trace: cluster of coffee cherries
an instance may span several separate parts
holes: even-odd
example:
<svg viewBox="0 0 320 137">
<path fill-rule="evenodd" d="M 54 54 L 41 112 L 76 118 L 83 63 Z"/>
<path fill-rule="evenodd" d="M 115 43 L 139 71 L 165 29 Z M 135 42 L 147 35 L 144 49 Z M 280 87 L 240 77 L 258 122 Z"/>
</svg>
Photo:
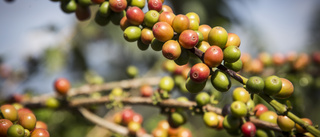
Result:
<svg viewBox="0 0 320 137">
<path fill-rule="evenodd" d="M 37 121 L 36 117 L 33 112 L 29 109 L 27 108 L 23 108 L 22 104 L 15 103 L 13 104 L 5 104 L 0 107 L 0 137 L 50 137 L 50 135 L 48 131 L 47 130 L 47 126 L 44 122 L 40 121 Z"/>
<path fill-rule="evenodd" d="M 223 27 L 217 26 L 213 28 L 205 24 L 200 25 L 200 18 L 196 13 L 192 12 L 185 14 L 174 14 L 172 10 L 169 6 L 163 4 L 164 1 L 160 0 L 150 0 L 146 1 L 142 0 L 132 0 L 128 1 L 124 0 L 111 0 L 107 1 L 101 0 L 61 0 L 61 6 L 62 10 L 68 13 L 75 11 L 79 20 L 82 20 L 82 15 L 88 15 L 83 13 L 83 7 L 88 7 L 95 4 L 99 4 L 99 10 L 97 11 L 95 21 L 101 25 L 106 25 L 110 20 L 114 25 L 119 25 L 124 32 L 123 35 L 125 39 L 130 42 L 137 42 L 139 49 L 146 50 L 149 46 L 156 51 L 162 51 L 163 56 L 179 65 L 186 65 L 189 61 L 190 55 L 190 51 L 196 49 L 203 53 L 203 63 L 196 64 L 191 68 L 187 82 L 186 87 L 189 92 L 196 93 L 200 92 L 204 88 L 207 79 L 211 76 L 212 85 L 217 89 L 221 91 L 228 91 L 231 85 L 229 76 L 217 69 L 212 73 L 212 69 L 223 63 L 227 67 L 236 71 L 239 71 L 242 67 L 242 63 L 240 59 L 241 53 L 239 49 L 240 43 L 240 39 L 236 34 L 227 32 Z M 145 14 L 142 10 L 147 2 L 148 11 Z M 74 7 L 72 11 L 68 7 Z"/>
<path fill-rule="evenodd" d="M 166 120 L 162 120 L 160 121 L 159 121 L 155 129 L 153 129 L 152 134 L 155 137 L 192 137 L 192 134 L 190 130 L 186 128 L 183 127 L 173 128 L 170 126 L 168 121 Z"/>
<path fill-rule="evenodd" d="M 124 126 L 128 128 L 130 136 L 131 135 L 135 135 L 144 134 L 147 132 L 142 128 L 143 119 L 142 115 L 134 111 L 133 109 L 129 108 L 125 108 L 125 109 L 121 111 L 114 114 L 113 118 L 113 122 L 120 125 Z"/>
<path fill-rule="evenodd" d="M 246 53 L 242 53 L 241 59 L 243 63 L 243 70 L 244 72 L 258 74 L 263 72 L 265 68 L 270 67 L 282 67 L 286 65 L 290 65 L 291 70 L 300 71 L 305 71 L 309 65 L 319 65 L 320 63 L 320 53 L 319 51 L 315 51 L 311 54 L 303 53 L 290 52 L 286 54 L 281 53 L 277 53 L 271 54 L 264 52 L 259 53 L 257 57 L 253 58 L 250 54 Z"/>
<path fill-rule="evenodd" d="M 256 127 L 256 125 L 250 121 L 250 118 L 254 118 L 270 123 L 277 124 L 284 134 L 288 135 L 292 133 L 309 136 L 313 136 L 312 135 L 285 115 L 279 115 L 275 112 L 273 110 L 269 110 L 264 104 L 259 104 L 255 105 L 254 101 L 250 98 L 250 94 L 244 87 L 238 87 L 233 90 L 232 97 L 234 101 L 230 104 L 225 104 L 220 115 L 214 112 L 204 112 L 203 116 L 203 120 L 206 126 L 218 130 L 225 129 L 230 135 L 239 136 L 241 135 L 245 137 L 254 137 L 275 136 L 275 132 L 271 130 Z M 204 106 L 210 102 L 210 98 L 209 94 L 205 92 L 202 92 L 197 95 L 195 99 L 198 106 Z M 310 125 L 312 125 L 312 121 L 306 117 L 301 119 L 306 122 Z"/>
</svg>

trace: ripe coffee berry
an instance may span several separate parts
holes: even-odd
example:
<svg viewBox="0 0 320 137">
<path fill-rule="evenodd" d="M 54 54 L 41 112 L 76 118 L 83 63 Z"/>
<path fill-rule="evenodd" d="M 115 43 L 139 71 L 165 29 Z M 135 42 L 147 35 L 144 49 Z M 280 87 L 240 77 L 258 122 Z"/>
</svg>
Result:
<svg viewBox="0 0 320 137">
<path fill-rule="evenodd" d="M 112 11 L 117 12 L 122 12 L 127 6 L 127 0 L 109 0 L 110 7 Z"/>
<path fill-rule="evenodd" d="M 208 48 L 204 54 L 204 63 L 208 65 L 210 67 L 216 67 L 220 65 L 222 63 L 223 59 L 223 52 L 221 48 L 217 46 L 212 46 Z"/>
<path fill-rule="evenodd" d="M 163 42 L 165 42 L 169 40 L 174 36 L 174 32 L 171 26 L 166 22 L 159 22 L 155 24 L 152 29 L 154 37 L 160 41 Z"/>
<path fill-rule="evenodd" d="M 143 23 L 144 19 L 144 15 L 143 11 L 139 8 L 135 6 L 131 7 L 130 7 L 127 9 L 126 16 L 129 22 L 133 25 L 139 25 Z"/>
<path fill-rule="evenodd" d="M 50 136 L 49 132 L 45 129 L 39 128 L 37 129 L 36 129 L 33 131 L 32 132 L 30 137 L 50 137 Z"/>
<path fill-rule="evenodd" d="M 245 137 L 255 137 L 256 133 L 256 126 L 251 122 L 247 122 L 245 123 L 241 126 L 241 130 L 244 136 Z"/>
<path fill-rule="evenodd" d="M 181 54 L 181 48 L 178 42 L 174 40 L 170 40 L 166 42 L 165 42 L 162 48 L 162 52 L 163 56 L 167 58 L 167 59 L 174 60 L 178 58 Z"/>
<path fill-rule="evenodd" d="M 194 65 L 193 65 L 190 70 L 190 73 L 189 74 L 191 79 L 196 82 L 205 82 L 208 78 L 210 74 L 210 69 L 206 64 L 202 63 L 198 63 Z"/>
<path fill-rule="evenodd" d="M 10 127 L 14 124 L 9 120 L 7 119 L 0 119 L 0 136 L 3 137 L 3 136 L 6 137 L 7 135 L 7 131 L 9 128 Z"/>
<path fill-rule="evenodd" d="M 148 97 L 152 96 L 153 92 L 153 88 L 149 85 L 144 85 L 140 87 L 140 93 L 142 97 Z"/>
<path fill-rule="evenodd" d="M 162 10 L 162 1 L 160 0 L 148 0 L 148 6 L 149 10 L 155 10 L 159 12 Z"/>
<path fill-rule="evenodd" d="M 133 120 L 134 112 L 132 109 L 126 109 L 122 111 L 122 113 L 121 120 L 122 118 L 121 123 L 121 124 L 126 126 Z"/>
<path fill-rule="evenodd" d="M 265 112 L 269 110 L 268 109 L 265 105 L 261 104 L 258 104 L 254 107 L 253 111 L 255 114 L 255 116 L 259 118 L 260 115 Z"/>
<path fill-rule="evenodd" d="M 54 85 L 55 91 L 61 95 L 66 95 L 68 91 L 70 88 L 70 84 L 68 80 L 64 78 L 59 78 L 55 80 Z"/>
<path fill-rule="evenodd" d="M 184 30 L 179 36 L 179 42 L 183 48 L 184 47 L 186 49 L 191 49 L 196 46 L 199 40 L 198 34 L 195 31 L 191 30 Z"/>
</svg>

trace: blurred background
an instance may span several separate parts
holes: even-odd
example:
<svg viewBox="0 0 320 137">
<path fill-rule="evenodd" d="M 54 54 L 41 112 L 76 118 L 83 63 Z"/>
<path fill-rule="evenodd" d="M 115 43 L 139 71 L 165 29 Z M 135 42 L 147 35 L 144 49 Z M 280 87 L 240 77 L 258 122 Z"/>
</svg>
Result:
<svg viewBox="0 0 320 137">
<path fill-rule="evenodd" d="M 52 83 L 57 77 L 64 77 L 69 79 L 74 87 L 88 83 L 84 75 L 98 76 L 105 82 L 129 79 L 125 72 L 128 66 L 133 65 L 138 67 L 140 77 L 152 70 L 151 76 L 163 76 L 169 74 L 161 70 L 161 63 L 165 60 L 161 53 L 155 51 L 150 48 L 145 51 L 138 50 L 136 43 L 129 43 L 123 39 L 123 33 L 119 26 L 110 23 L 106 26 L 101 27 L 94 22 L 94 16 L 97 9 L 93 8 L 91 19 L 83 22 L 77 21 L 74 14 L 65 14 L 60 7 L 60 3 L 47 0 L 35 0 L 31 1 L 16 1 L 10 2 L 0 1 L 0 77 L 0 100 L 4 101 L 16 93 L 23 94 L 27 93 L 35 95 L 44 94 L 54 94 Z M 316 51 L 320 51 L 320 1 L 315 0 L 303 1 L 299 0 L 283 1 L 259 1 L 247 0 L 243 1 L 231 0 L 227 1 L 217 0 L 166 0 L 165 4 L 170 6 L 176 14 L 185 14 L 189 12 L 197 12 L 200 17 L 200 24 L 207 24 L 211 26 L 222 26 L 229 32 L 237 34 L 241 39 L 241 51 L 250 55 L 251 60 L 260 58 L 280 60 L 292 56 L 297 60 L 304 55 L 308 56 L 305 62 L 297 68 L 288 63 L 270 64 L 263 62 L 265 70 L 257 71 L 241 71 L 242 75 L 269 75 L 274 74 L 290 79 L 295 87 L 295 93 L 290 99 L 293 105 L 293 112 L 301 117 L 308 117 L 316 124 L 320 123 L 320 103 L 318 99 L 320 95 L 320 81 L 319 64 L 313 62 Z M 63 110 L 37 109 L 36 112 L 40 118 L 48 123 L 50 133 L 54 136 L 84 136 L 91 130 L 94 125 L 83 119 L 80 114 Z M 134 105 L 134 109 L 145 117 L 144 127 L 150 133 L 152 126 L 145 126 L 156 122 L 146 119 L 165 119 L 158 113 L 153 113 L 161 111 L 155 108 Z M 194 131 L 205 130 L 198 133 L 224 134 L 224 131 L 216 131 L 205 127 L 202 122 L 197 122 L 202 117 L 189 115 L 190 121 L 186 124 Z M 232 101 L 229 93 L 222 93 L 220 106 Z M 177 94 L 173 97 L 184 95 L 189 96 L 185 93 Z M 248 66 L 257 66 L 257 64 L 251 64 Z M 257 98 L 256 103 L 262 102 Z M 58 122 L 55 117 L 61 118 Z M 144 11 L 148 11 L 145 6 Z M 263 57 L 260 53 L 265 53 Z"/>
</svg>

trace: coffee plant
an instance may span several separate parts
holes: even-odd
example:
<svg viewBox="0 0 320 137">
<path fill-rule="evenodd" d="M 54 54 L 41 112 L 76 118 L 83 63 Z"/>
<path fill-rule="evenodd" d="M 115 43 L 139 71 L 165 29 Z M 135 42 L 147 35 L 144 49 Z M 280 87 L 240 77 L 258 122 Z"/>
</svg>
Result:
<svg viewBox="0 0 320 137">
<path fill-rule="evenodd" d="M 64 77 L 59 77 L 52 81 L 52 89 L 57 94 L 48 94 L 37 95 L 29 93 L 21 94 L 14 94 L 8 99 L 1 103 L 0 114 L 0 137 L 50 137 L 48 130 L 52 136 L 58 134 L 51 130 L 51 125 L 55 128 L 68 128 L 65 123 L 71 116 L 79 124 L 87 125 L 89 120 L 92 124 L 90 129 L 77 126 L 74 130 L 81 132 L 88 131 L 89 136 L 114 136 L 167 137 L 216 136 L 242 136 L 246 137 L 285 136 L 320 136 L 317 123 L 306 117 L 299 117 L 293 113 L 293 107 L 300 104 L 294 102 L 297 97 L 294 93 L 298 84 L 303 88 L 309 88 L 311 78 L 314 83 L 314 87 L 319 88 L 320 79 L 318 67 L 320 63 L 320 52 L 315 52 L 310 56 L 305 53 L 291 53 L 287 55 L 277 53 L 272 55 L 265 52 L 260 53 L 256 59 L 246 53 L 242 53 L 240 49 L 241 41 L 238 35 L 227 31 L 224 27 L 202 24 L 199 15 L 193 11 L 186 14 L 177 13 L 162 0 L 50 0 L 60 4 L 60 9 L 67 14 L 74 14 L 79 21 L 91 21 L 102 29 L 107 26 L 120 27 L 125 44 L 132 45 L 133 42 L 137 47 L 139 54 L 149 54 L 145 51 L 149 49 L 154 53 L 160 52 L 163 58 L 157 63 L 145 74 L 137 66 L 129 64 L 119 75 L 126 75 L 127 79 L 106 82 L 103 77 L 93 71 L 87 71 L 82 74 L 86 83 L 71 81 Z M 79 37 L 74 43 L 81 44 L 81 39 L 96 40 L 88 34 L 88 37 Z M 1 70 L 2 79 L 13 77 L 11 73 Z M 116 62 L 125 62 L 128 55 L 120 55 Z M 139 110 L 148 112 L 156 116 L 140 114 Z M 157 75 L 151 71 L 159 70 L 159 65 L 163 71 Z M 45 116 L 56 111 L 60 113 L 51 117 Z M 47 124 L 41 120 L 54 122 L 59 124 Z M 194 126 L 198 126 L 207 130 L 195 130 Z M 200 133 L 209 130 L 213 130 L 221 133 L 208 132 Z M 149 58 L 142 59 L 154 61 L 151 54 Z M 51 51 L 56 56 L 59 60 L 59 53 Z M 294 77 L 304 77 L 297 81 Z M 132 50 L 133 47 L 120 47 Z M 230 98 L 228 103 L 223 98 Z M 69 112 L 69 117 L 62 116 Z M 144 110 L 137 108 L 141 106 Z M 32 62 L 31 58 L 28 63 Z M 313 78 L 312 74 L 316 74 Z"/>
</svg>

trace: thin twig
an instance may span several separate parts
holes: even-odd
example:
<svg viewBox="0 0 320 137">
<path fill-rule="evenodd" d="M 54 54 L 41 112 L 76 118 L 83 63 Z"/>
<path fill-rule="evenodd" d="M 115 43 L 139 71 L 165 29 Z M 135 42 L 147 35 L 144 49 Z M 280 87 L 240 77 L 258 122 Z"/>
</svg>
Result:
<svg viewBox="0 0 320 137">
<path fill-rule="evenodd" d="M 102 127 L 109 129 L 109 130 L 120 134 L 125 136 L 129 135 L 129 130 L 127 128 L 116 124 L 108 121 L 92 113 L 86 109 L 82 107 L 78 107 L 80 108 L 78 109 L 83 116 L 87 119 L 93 123 L 94 123 Z M 139 134 L 136 136 L 141 137 L 152 137 L 151 135 L 147 134 L 139 135 Z"/>
<path fill-rule="evenodd" d="M 117 87 L 126 88 L 136 88 L 142 85 L 143 84 L 155 85 L 159 84 L 161 77 L 152 77 L 148 78 L 141 78 L 126 80 L 119 81 L 115 82 L 111 82 L 99 85 L 84 85 L 80 87 L 74 88 L 69 91 L 68 92 L 68 97 L 70 97 L 83 94 L 90 94 L 95 92 L 99 92 L 107 90 L 110 90 Z"/>
</svg>

